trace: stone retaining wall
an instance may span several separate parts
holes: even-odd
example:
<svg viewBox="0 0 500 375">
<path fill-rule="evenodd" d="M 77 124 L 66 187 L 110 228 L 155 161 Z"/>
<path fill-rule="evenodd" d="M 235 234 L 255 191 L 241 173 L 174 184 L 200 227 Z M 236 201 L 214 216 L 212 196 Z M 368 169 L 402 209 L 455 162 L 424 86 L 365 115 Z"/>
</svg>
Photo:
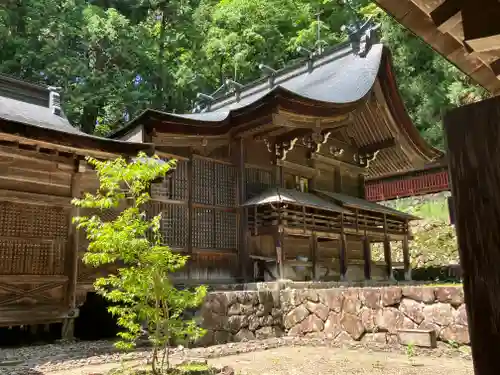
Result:
<svg viewBox="0 0 500 375">
<path fill-rule="evenodd" d="M 207 345 L 274 337 L 291 336 L 322 337 L 339 341 L 372 341 L 380 343 L 392 343 L 397 341 L 397 330 L 402 329 L 434 329 L 439 340 L 464 345 L 469 344 L 468 326 L 462 287 L 389 286 L 375 288 L 293 289 L 289 287 L 285 289 L 220 292 L 213 292 L 209 294 L 201 310 L 202 326 L 209 331 L 200 344 Z"/>
</svg>

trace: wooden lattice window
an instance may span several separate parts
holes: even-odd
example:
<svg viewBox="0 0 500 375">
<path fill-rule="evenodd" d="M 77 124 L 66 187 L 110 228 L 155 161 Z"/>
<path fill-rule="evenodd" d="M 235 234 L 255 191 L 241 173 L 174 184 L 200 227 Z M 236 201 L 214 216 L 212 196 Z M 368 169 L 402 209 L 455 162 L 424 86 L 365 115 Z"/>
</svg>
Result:
<svg viewBox="0 0 500 375">
<path fill-rule="evenodd" d="M 69 217 L 69 212 L 67 208 L 50 206 L 42 206 L 4 202 L 0 202 L 0 274 L 56 275 L 64 275 L 64 259 L 67 240 Z"/>
<path fill-rule="evenodd" d="M 66 238 L 68 231 L 68 210 L 62 207 L 44 206 L 22 204 L 6 202 L 0 202 L 0 237 L 7 237 L 34 238 L 45 238 L 49 239 L 56 238 Z"/>
<path fill-rule="evenodd" d="M 223 164 L 219 163 L 215 163 L 215 176 L 217 183 L 215 191 L 215 205 L 220 206 L 231 207 L 235 207 L 237 204 L 237 173 L 235 167 L 231 165 Z"/>
<path fill-rule="evenodd" d="M 164 204 L 162 208 L 161 228 L 164 238 L 164 243 L 170 247 L 182 249 L 188 247 L 188 221 L 189 217 L 188 212 L 188 206 L 177 204 Z"/>
<path fill-rule="evenodd" d="M 272 173 L 269 171 L 253 168 L 246 168 L 246 199 L 249 199 L 261 193 L 269 188 L 273 186 L 272 177 Z"/>
<path fill-rule="evenodd" d="M 237 246 L 237 216 L 234 212 L 216 211 L 215 214 L 215 247 L 222 249 L 235 249 Z"/>
<path fill-rule="evenodd" d="M 66 241 L 48 240 L 20 239 L 13 239 L 7 240 L 2 238 L 0 241 L 0 274 L 9 275 L 64 275 L 65 252 Z"/>
<path fill-rule="evenodd" d="M 193 231 L 192 235 L 193 247 L 203 249 L 209 249 L 215 247 L 215 217 L 213 209 L 195 208 L 193 215 L 194 222 L 193 223 Z"/>
<path fill-rule="evenodd" d="M 235 207 L 237 203 L 237 173 L 235 167 L 231 165 L 203 159 L 193 159 L 193 177 L 194 181 L 193 201 L 197 203 L 215 206 L 231 207 Z"/>
<path fill-rule="evenodd" d="M 218 187 L 218 183 L 216 180 L 214 166 L 215 162 L 207 160 L 194 158 L 193 163 L 193 181 L 194 185 L 193 190 L 193 202 L 208 205 L 214 205 L 214 201 L 215 191 Z"/>
<path fill-rule="evenodd" d="M 161 182 L 152 184 L 151 187 L 151 195 L 153 199 L 188 201 L 188 162 L 183 160 L 177 160 L 176 169 Z"/>
</svg>

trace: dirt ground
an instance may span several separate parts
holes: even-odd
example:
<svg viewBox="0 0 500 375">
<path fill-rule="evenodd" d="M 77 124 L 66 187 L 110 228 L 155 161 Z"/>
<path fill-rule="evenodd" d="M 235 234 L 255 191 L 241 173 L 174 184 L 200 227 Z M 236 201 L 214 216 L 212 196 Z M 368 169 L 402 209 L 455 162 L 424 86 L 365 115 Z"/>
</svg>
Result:
<svg viewBox="0 0 500 375">
<path fill-rule="evenodd" d="M 423 356 L 417 356 L 410 360 L 406 355 L 390 352 L 369 352 L 365 350 L 351 350 L 326 347 L 284 347 L 223 357 L 209 360 L 209 363 L 219 366 L 228 365 L 234 368 L 237 375 L 369 375 L 420 375 L 424 372 L 434 375 L 473 375 L 472 362 L 461 358 L 454 358 Z M 46 375 L 86 375 L 103 373 L 120 366 L 117 364 L 107 364 L 89 366 L 77 369 L 46 373 Z M 134 363 L 128 363 L 129 367 Z"/>
</svg>

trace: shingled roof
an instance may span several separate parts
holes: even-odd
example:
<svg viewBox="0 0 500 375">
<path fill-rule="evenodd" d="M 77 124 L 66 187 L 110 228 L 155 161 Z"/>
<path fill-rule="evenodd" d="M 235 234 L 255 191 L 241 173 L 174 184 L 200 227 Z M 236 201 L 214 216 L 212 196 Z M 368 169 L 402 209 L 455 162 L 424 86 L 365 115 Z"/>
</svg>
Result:
<svg viewBox="0 0 500 375">
<path fill-rule="evenodd" d="M 228 130 L 224 125 L 242 113 L 257 107 L 263 102 L 273 97 L 284 96 L 299 98 L 329 106 L 337 107 L 343 105 L 356 103 L 362 100 L 370 91 L 375 83 L 382 59 L 382 55 L 384 48 L 382 44 L 375 44 L 366 56 L 361 57 L 353 53 L 350 43 L 342 43 L 326 51 L 322 55 L 307 62 L 303 61 L 280 70 L 274 74 L 273 83 L 269 84 L 269 77 L 265 76 L 247 85 L 236 94 L 234 90 L 227 90 L 215 95 L 214 100 L 197 113 L 176 114 L 147 109 L 137 117 L 110 136 L 114 138 L 122 136 L 150 116 L 160 116 L 164 119 L 195 125 L 219 127 L 222 134 Z"/>
<path fill-rule="evenodd" d="M 44 128 L 76 134 L 85 134 L 78 129 L 72 126 L 62 112 L 57 115 L 50 106 L 50 89 L 41 85 L 37 85 L 23 81 L 4 75 L 0 75 L 0 118 L 8 121 L 12 121 Z"/>
<path fill-rule="evenodd" d="M 421 136 L 409 117 L 397 88 L 389 49 L 381 44 L 375 43 L 363 55 L 358 52 L 350 41 L 330 48 L 323 53 L 267 75 L 251 83 L 242 86 L 230 82 L 225 89 L 204 97 L 209 100 L 201 101 L 191 114 L 174 114 L 148 109 L 113 134 L 113 138 L 124 138 L 139 126 L 144 126 L 146 134 L 153 130 L 174 136 L 185 135 L 198 137 L 225 136 L 237 128 L 252 124 L 256 127 L 270 121 L 270 117 L 280 109 L 294 115 L 330 118 L 348 113 L 352 115 L 348 129 L 357 147 L 370 149 L 391 139 L 395 140 L 395 145 L 381 150 L 376 161 L 370 164 L 369 177 L 383 176 L 419 168 L 443 155 L 440 151 L 430 146 Z"/>
<path fill-rule="evenodd" d="M 0 132 L 10 134 L 27 139 L 40 141 L 59 146 L 72 148 L 73 150 L 80 149 L 82 155 L 90 154 L 89 149 L 102 154 L 134 154 L 141 150 L 148 150 L 153 146 L 148 144 L 127 142 L 89 135 L 72 126 L 56 102 L 51 103 L 51 91 L 49 87 L 35 84 L 4 75 L 0 75 Z"/>
</svg>

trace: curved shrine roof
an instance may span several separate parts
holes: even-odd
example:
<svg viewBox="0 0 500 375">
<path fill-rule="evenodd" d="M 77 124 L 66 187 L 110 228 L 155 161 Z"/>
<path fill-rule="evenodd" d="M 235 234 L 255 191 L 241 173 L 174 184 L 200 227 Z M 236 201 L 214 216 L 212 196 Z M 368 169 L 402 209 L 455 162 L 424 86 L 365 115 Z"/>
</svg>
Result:
<svg viewBox="0 0 500 375">
<path fill-rule="evenodd" d="M 395 138 L 396 146 L 382 150 L 369 170 L 369 177 L 377 177 L 419 168 L 429 162 L 442 156 L 441 152 L 427 144 L 413 124 L 397 89 L 389 50 L 381 44 L 373 44 L 364 56 L 356 52 L 350 43 L 342 43 L 327 51 L 321 55 L 275 72 L 254 82 L 229 92 L 214 95 L 213 100 L 193 113 L 185 114 L 173 114 L 148 109 L 111 136 L 115 138 L 123 137 L 140 124 L 160 132 L 201 136 L 221 136 L 227 134 L 234 128 L 249 122 L 254 123 L 264 116 L 270 116 L 279 109 L 301 116 L 331 117 L 352 112 L 353 121 L 348 127 L 357 146 L 366 147 L 383 142 L 389 138 Z M 367 109 L 367 103 L 377 101 L 374 112 Z"/>
</svg>

